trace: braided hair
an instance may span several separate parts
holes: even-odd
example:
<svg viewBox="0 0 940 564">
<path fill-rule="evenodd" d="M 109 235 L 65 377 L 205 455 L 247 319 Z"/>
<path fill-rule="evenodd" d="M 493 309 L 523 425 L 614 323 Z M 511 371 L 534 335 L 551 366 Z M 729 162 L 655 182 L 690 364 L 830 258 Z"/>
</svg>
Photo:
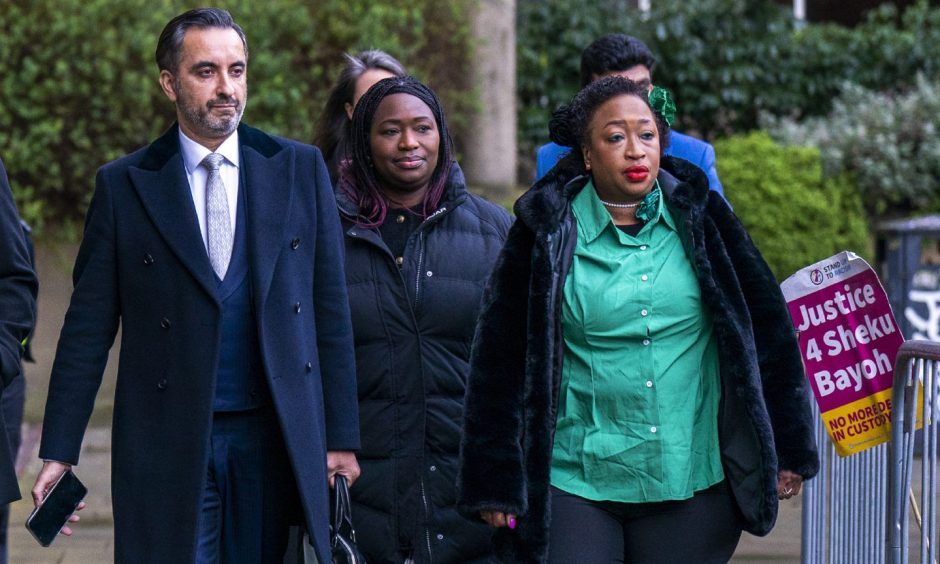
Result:
<svg viewBox="0 0 940 564">
<path fill-rule="evenodd" d="M 590 122 L 599 107 L 616 96 L 629 95 L 639 98 L 649 107 L 653 116 L 659 136 L 661 157 L 669 143 L 669 126 L 661 115 L 650 106 L 647 88 L 623 77 L 614 75 L 590 83 L 579 92 L 570 103 L 559 107 L 553 114 L 549 124 L 550 139 L 555 143 L 573 149 L 562 159 L 568 167 L 573 167 L 581 174 L 585 173 L 582 148 L 590 143 Z"/>
<path fill-rule="evenodd" d="M 346 137 L 346 154 L 350 157 L 340 165 L 340 189 L 359 207 L 359 216 L 355 222 L 364 227 L 374 227 L 383 224 L 388 208 L 388 200 L 380 188 L 381 180 L 377 175 L 372 162 L 371 131 L 374 116 L 381 101 L 392 94 L 406 94 L 416 97 L 429 107 L 434 117 L 439 132 L 440 142 L 438 157 L 423 204 L 422 214 L 425 218 L 436 210 L 441 201 L 453 162 L 453 145 L 440 101 L 432 90 L 413 77 L 407 76 L 383 79 L 370 88 L 361 98 L 355 108 Z"/>
</svg>

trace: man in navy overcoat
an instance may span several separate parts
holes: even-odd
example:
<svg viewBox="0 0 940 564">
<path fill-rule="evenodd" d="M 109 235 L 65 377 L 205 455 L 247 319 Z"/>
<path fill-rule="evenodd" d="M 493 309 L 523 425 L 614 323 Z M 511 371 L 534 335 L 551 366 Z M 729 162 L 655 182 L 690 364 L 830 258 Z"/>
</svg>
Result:
<svg viewBox="0 0 940 564">
<path fill-rule="evenodd" d="M 342 234 L 325 165 L 317 148 L 269 135 L 239 123 L 247 98 L 248 50 L 244 35 L 225 10 L 197 9 L 172 19 L 162 33 L 157 50 L 161 88 L 176 106 L 178 123 L 152 144 L 100 168 L 74 273 L 74 290 L 60 338 L 49 389 L 40 452 L 44 465 L 32 493 L 37 503 L 62 471 L 79 462 L 80 447 L 111 346 L 120 326 L 121 348 L 114 404 L 112 488 L 116 562 L 281 562 L 290 523 L 305 523 L 320 562 L 328 562 L 328 483 L 337 472 L 354 481 L 359 471 L 353 451 L 359 448 L 353 345 L 344 277 Z M 230 237 L 218 235 L 226 224 Z"/>
<path fill-rule="evenodd" d="M 30 261 L 27 245 L 3 164 L 0 161 L 0 379 L 4 390 L 17 378 L 21 378 L 21 358 L 23 351 L 23 344 L 34 323 L 37 287 L 37 280 Z M 21 498 L 14 469 L 15 455 L 10 446 L 7 436 L 2 430 L 2 414 L 0 414 L 0 504 L 5 504 Z"/>
</svg>

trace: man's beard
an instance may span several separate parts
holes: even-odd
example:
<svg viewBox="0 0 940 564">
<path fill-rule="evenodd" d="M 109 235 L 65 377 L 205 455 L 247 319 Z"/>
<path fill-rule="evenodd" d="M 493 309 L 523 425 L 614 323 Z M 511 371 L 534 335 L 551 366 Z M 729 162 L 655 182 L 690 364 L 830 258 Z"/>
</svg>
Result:
<svg viewBox="0 0 940 564">
<path fill-rule="evenodd" d="M 224 137 L 234 132 L 239 124 L 244 111 L 244 105 L 234 97 L 220 97 L 210 101 L 204 106 L 193 103 L 187 95 L 181 94 L 182 90 L 178 84 L 176 86 L 177 106 L 188 122 L 206 134 L 216 137 Z M 215 116 L 211 113 L 212 107 L 217 104 L 235 105 L 235 114 L 231 116 Z"/>
</svg>

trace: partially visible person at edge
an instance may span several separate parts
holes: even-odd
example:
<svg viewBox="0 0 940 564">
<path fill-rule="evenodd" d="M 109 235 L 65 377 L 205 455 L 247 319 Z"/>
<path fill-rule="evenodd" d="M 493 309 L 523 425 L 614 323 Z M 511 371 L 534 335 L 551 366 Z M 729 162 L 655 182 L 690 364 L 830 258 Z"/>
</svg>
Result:
<svg viewBox="0 0 940 564">
<path fill-rule="evenodd" d="M 13 379 L 3 390 L 0 399 L 0 412 L 2 412 L 2 424 L 10 447 L 12 459 L 15 463 L 22 440 L 21 428 L 24 414 L 26 386 L 25 377 Z M 0 506 L 0 564 L 6 564 L 8 560 L 8 534 L 10 511 L 10 504 Z M 35 270 L 35 255 L 30 226 L 25 221 L 19 220 L 25 238 L 28 255 L 31 267 Z M 31 352 L 31 340 L 35 325 L 34 323 L 27 337 L 22 343 L 24 348 L 22 361 L 35 362 Z"/>
<path fill-rule="evenodd" d="M 329 562 L 329 487 L 338 473 L 353 481 L 359 474 L 354 452 L 359 446 L 352 333 L 343 270 L 342 235 L 332 189 L 321 154 L 315 147 L 264 133 L 240 122 L 247 103 L 249 52 L 245 35 L 226 10 L 200 7 L 170 19 L 160 35 L 155 55 L 162 93 L 175 105 L 177 121 L 156 141 L 99 169 L 74 272 L 74 286 L 51 373 L 39 454 L 44 462 L 31 494 L 38 506 L 53 483 L 79 459 L 82 442 L 115 333 L 121 329 L 121 349 L 114 402 L 112 476 L 115 563 L 280 563 L 285 555 L 290 524 L 304 523 L 320 562 Z"/>
<path fill-rule="evenodd" d="M 321 149 L 329 171 L 331 182 L 335 185 L 338 179 L 340 165 L 346 156 L 346 135 L 356 105 L 365 92 L 379 80 L 392 77 L 401 77 L 407 74 L 403 65 L 392 56 L 383 51 L 374 49 L 361 52 L 356 55 L 344 54 L 346 63 L 335 85 L 331 91 L 326 104 L 319 118 L 314 143 Z"/>
<path fill-rule="evenodd" d="M 19 440 L 19 424 L 14 420 L 22 418 L 22 400 L 25 387 L 21 363 L 25 343 L 34 325 L 38 284 L 31 258 L 31 252 L 24 228 L 19 217 L 3 163 L 0 161 L 0 380 L 2 384 L 2 400 L 3 408 L 0 412 L 0 427 L 5 432 L 0 432 L 0 504 L 2 508 L 2 529 L 3 541 L 0 547 L 0 562 L 7 562 L 6 530 L 9 517 L 9 503 L 21 498 L 14 467 Z"/>
<path fill-rule="evenodd" d="M 459 506 L 499 529 L 494 542 L 504 562 L 596 563 L 619 562 L 727 562 L 744 530 L 761 536 L 769 532 L 775 522 L 779 501 L 798 494 L 802 483 L 819 469 L 808 392 L 795 335 L 782 294 L 767 264 L 725 201 L 708 187 L 704 173 L 684 160 L 662 156 L 671 115 L 653 113 L 646 86 L 615 76 L 592 82 L 552 118 L 552 139 L 573 151 L 515 203 L 516 219 L 488 286 L 474 344 L 465 410 Z M 671 104 L 660 89 L 651 95 L 658 110 Z"/>
<path fill-rule="evenodd" d="M 617 75 L 634 81 L 650 90 L 653 88 L 652 75 L 657 60 L 646 44 L 634 37 L 617 33 L 603 36 L 592 43 L 582 52 L 580 74 L 582 88 L 596 79 L 608 76 Z M 671 129 L 665 155 L 677 157 L 687 160 L 704 171 L 707 176 L 710 189 L 724 196 L 723 187 L 718 178 L 714 148 L 708 143 Z M 538 148 L 536 180 L 541 178 L 571 149 L 551 142 Z"/>
<path fill-rule="evenodd" d="M 411 77 L 382 79 L 363 96 L 355 110 L 348 139 L 350 160 L 344 163 L 337 194 L 345 234 L 346 272 L 356 349 L 362 448 L 358 455 L 363 475 L 351 492 L 358 543 L 370 564 L 486 562 L 491 556 L 492 530 L 477 520 L 467 520 L 456 511 L 456 472 L 469 352 L 484 286 L 507 234 L 511 218 L 506 210 L 470 193 L 454 156 L 445 116 L 438 98 L 430 89 Z"/>
</svg>

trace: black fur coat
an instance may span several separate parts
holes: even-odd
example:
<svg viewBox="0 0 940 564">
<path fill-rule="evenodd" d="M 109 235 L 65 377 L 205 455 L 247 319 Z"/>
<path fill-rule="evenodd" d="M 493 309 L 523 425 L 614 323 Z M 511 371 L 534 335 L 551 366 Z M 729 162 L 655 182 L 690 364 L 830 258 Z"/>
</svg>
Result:
<svg viewBox="0 0 940 564">
<path fill-rule="evenodd" d="M 577 230 L 569 203 L 586 183 L 586 176 L 569 181 L 572 173 L 561 164 L 516 202 L 514 223 L 484 295 L 483 309 L 476 331 L 465 407 L 459 483 L 461 511 L 476 515 L 485 508 L 519 515 L 515 530 L 500 529 L 494 539 L 498 555 L 505 562 L 543 562 L 547 559 L 548 543 L 551 458 L 563 348 L 560 321 L 561 293 L 573 253 Z M 667 205 L 677 221 L 682 242 L 698 278 L 703 300 L 712 310 L 720 354 L 721 380 L 719 431 L 723 468 L 749 533 L 764 535 L 774 526 L 778 507 L 776 489 L 778 469 L 787 469 L 810 479 L 818 471 L 818 454 L 812 432 L 810 396 L 792 323 L 776 280 L 740 222 L 719 195 L 709 191 L 705 175 L 685 160 L 665 157 L 658 177 Z"/>
</svg>

